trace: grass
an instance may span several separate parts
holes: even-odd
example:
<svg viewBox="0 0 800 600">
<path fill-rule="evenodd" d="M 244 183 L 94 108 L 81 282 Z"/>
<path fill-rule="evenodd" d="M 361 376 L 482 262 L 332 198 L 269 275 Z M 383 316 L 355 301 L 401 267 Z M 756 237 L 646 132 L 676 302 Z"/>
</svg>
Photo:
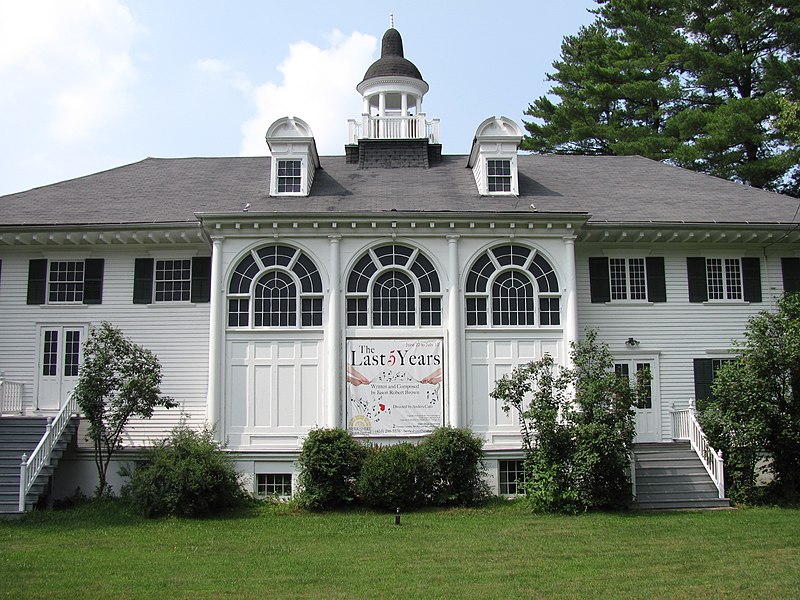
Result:
<svg viewBox="0 0 800 600">
<path fill-rule="evenodd" d="M 304 513 L 285 506 L 262 506 L 219 518 L 200 520 L 147 520 L 132 514 L 120 502 L 93 502 L 67 510 L 35 513 L 17 522 L 0 522 L 0 598 L 234 598 L 586 598 L 800 598 L 800 510 L 761 508 L 706 512 L 595 514 L 572 517 L 530 514 L 521 503 L 499 501 L 481 509 L 414 512 L 402 515 L 402 526 L 394 525 L 394 515 L 371 512 Z"/>
</svg>

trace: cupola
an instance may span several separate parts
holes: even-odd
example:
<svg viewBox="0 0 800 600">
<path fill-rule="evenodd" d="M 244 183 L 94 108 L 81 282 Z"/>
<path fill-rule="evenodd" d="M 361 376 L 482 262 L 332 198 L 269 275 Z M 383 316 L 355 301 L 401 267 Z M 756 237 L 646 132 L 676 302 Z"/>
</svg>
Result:
<svg viewBox="0 0 800 600">
<path fill-rule="evenodd" d="M 349 120 L 348 143 L 345 148 L 348 163 L 358 163 L 361 168 L 380 167 L 427 167 L 441 158 L 441 147 L 439 143 L 439 120 L 426 121 L 422 106 L 423 98 L 429 89 L 418 68 L 409 60 L 405 58 L 402 37 L 392 24 L 382 38 L 380 58 L 367 69 L 363 79 L 356 87 L 362 98 L 362 115 L 360 120 L 354 119 Z"/>
</svg>

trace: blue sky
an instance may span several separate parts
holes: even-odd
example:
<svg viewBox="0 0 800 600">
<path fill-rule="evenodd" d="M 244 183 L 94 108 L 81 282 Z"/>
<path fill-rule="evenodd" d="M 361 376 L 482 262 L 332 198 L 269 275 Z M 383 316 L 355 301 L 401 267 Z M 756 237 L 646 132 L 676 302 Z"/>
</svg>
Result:
<svg viewBox="0 0 800 600">
<path fill-rule="evenodd" d="M 348 118 L 359 117 L 362 102 L 355 88 L 369 65 L 379 57 L 380 38 L 388 27 L 391 12 L 404 42 L 405 56 L 417 65 L 430 87 L 422 107 L 428 118 L 440 117 L 444 154 L 466 154 L 477 126 L 488 116 L 504 115 L 522 124 L 525 109 L 531 101 L 549 90 L 544 77 L 559 54 L 562 38 L 592 21 L 593 0 L 479 2 L 475 1 L 404 3 L 341 0 L 294 2 L 261 0 L 0 0 L 0 196 L 154 157 L 267 155 L 264 134 L 272 121 L 286 115 L 301 117 L 311 126 L 321 155 L 343 154 Z"/>
</svg>

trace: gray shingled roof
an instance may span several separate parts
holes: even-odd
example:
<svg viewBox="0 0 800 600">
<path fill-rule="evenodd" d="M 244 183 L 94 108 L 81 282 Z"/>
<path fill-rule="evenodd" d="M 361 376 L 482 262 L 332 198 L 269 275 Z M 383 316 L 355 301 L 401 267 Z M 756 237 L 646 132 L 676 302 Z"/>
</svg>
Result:
<svg viewBox="0 0 800 600">
<path fill-rule="evenodd" d="M 422 80 L 421 74 L 417 67 L 410 61 L 404 57 L 402 38 L 398 31 L 393 28 L 389 28 L 385 33 L 382 39 L 381 50 L 381 57 L 370 66 L 366 72 L 362 82 L 376 77 L 387 76 L 403 76 L 412 78 Z"/>
<path fill-rule="evenodd" d="M 346 164 L 344 156 L 321 157 L 322 170 L 317 171 L 310 197 L 270 197 L 268 193 L 270 158 L 264 157 L 149 159 L 96 174 L 0 197 L 0 226 L 29 225 L 125 224 L 197 222 L 196 213 L 240 212 L 250 202 L 250 214 L 262 212 L 329 215 L 390 212 L 517 213 L 531 214 L 530 204 L 534 203 L 539 213 L 590 213 L 590 222 L 655 223 L 789 223 L 797 219 L 798 200 L 685 170 L 640 157 L 537 156 L 519 155 L 520 197 L 480 197 L 464 156 L 444 156 L 441 163 L 428 169 L 357 169 L 357 165 Z"/>
</svg>

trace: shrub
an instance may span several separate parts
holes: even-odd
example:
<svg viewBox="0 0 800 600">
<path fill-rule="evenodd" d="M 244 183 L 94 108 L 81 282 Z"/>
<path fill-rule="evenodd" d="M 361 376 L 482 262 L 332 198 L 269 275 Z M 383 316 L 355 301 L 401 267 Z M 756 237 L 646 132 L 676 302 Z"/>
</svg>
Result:
<svg viewBox="0 0 800 600">
<path fill-rule="evenodd" d="M 313 510 L 324 510 L 342 506 L 351 502 L 355 496 L 355 485 L 368 449 L 344 429 L 317 429 L 310 432 L 303 445 L 298 461 L 300 491 L 297 498 L 298 503 L 301 507 Z"/>
<path fill-rule="evenodd" d="M 394 510 L 396 508 L 408 509 L 423 505 L 429 496 L 431 485 L 429 466 L 421 447 L 407 442 L 386 446 L 375 446 L 364 462 L 358 482 L 358 491 L 364 504 L 375 507 Z"/>
<path fill-rule="evenodd" d="M 171 436 L 152 449 L 144 465 L 137 468 L 123 492 L 146 517 L 167 516 L 178 516 L 199 517 L 208 515 L 239 504 L 245 497 L 233 461 L 213 438 L 213 430 L 207 427 L 198 432 L 181 425 L 173 430 Z"/>
<path fill-rule="evenodd" d="M 421 449 L 428 463 L 431 479 L 431 504 L 443 506 L 467 506 L 476 504 L 489 497 L 489 489 L 484 479 L 485 470 L 482 461 L 482 440 L 474 436 L 470 430 L 450 427 L 440 427 L 421 443 Z"/>
</svg>

